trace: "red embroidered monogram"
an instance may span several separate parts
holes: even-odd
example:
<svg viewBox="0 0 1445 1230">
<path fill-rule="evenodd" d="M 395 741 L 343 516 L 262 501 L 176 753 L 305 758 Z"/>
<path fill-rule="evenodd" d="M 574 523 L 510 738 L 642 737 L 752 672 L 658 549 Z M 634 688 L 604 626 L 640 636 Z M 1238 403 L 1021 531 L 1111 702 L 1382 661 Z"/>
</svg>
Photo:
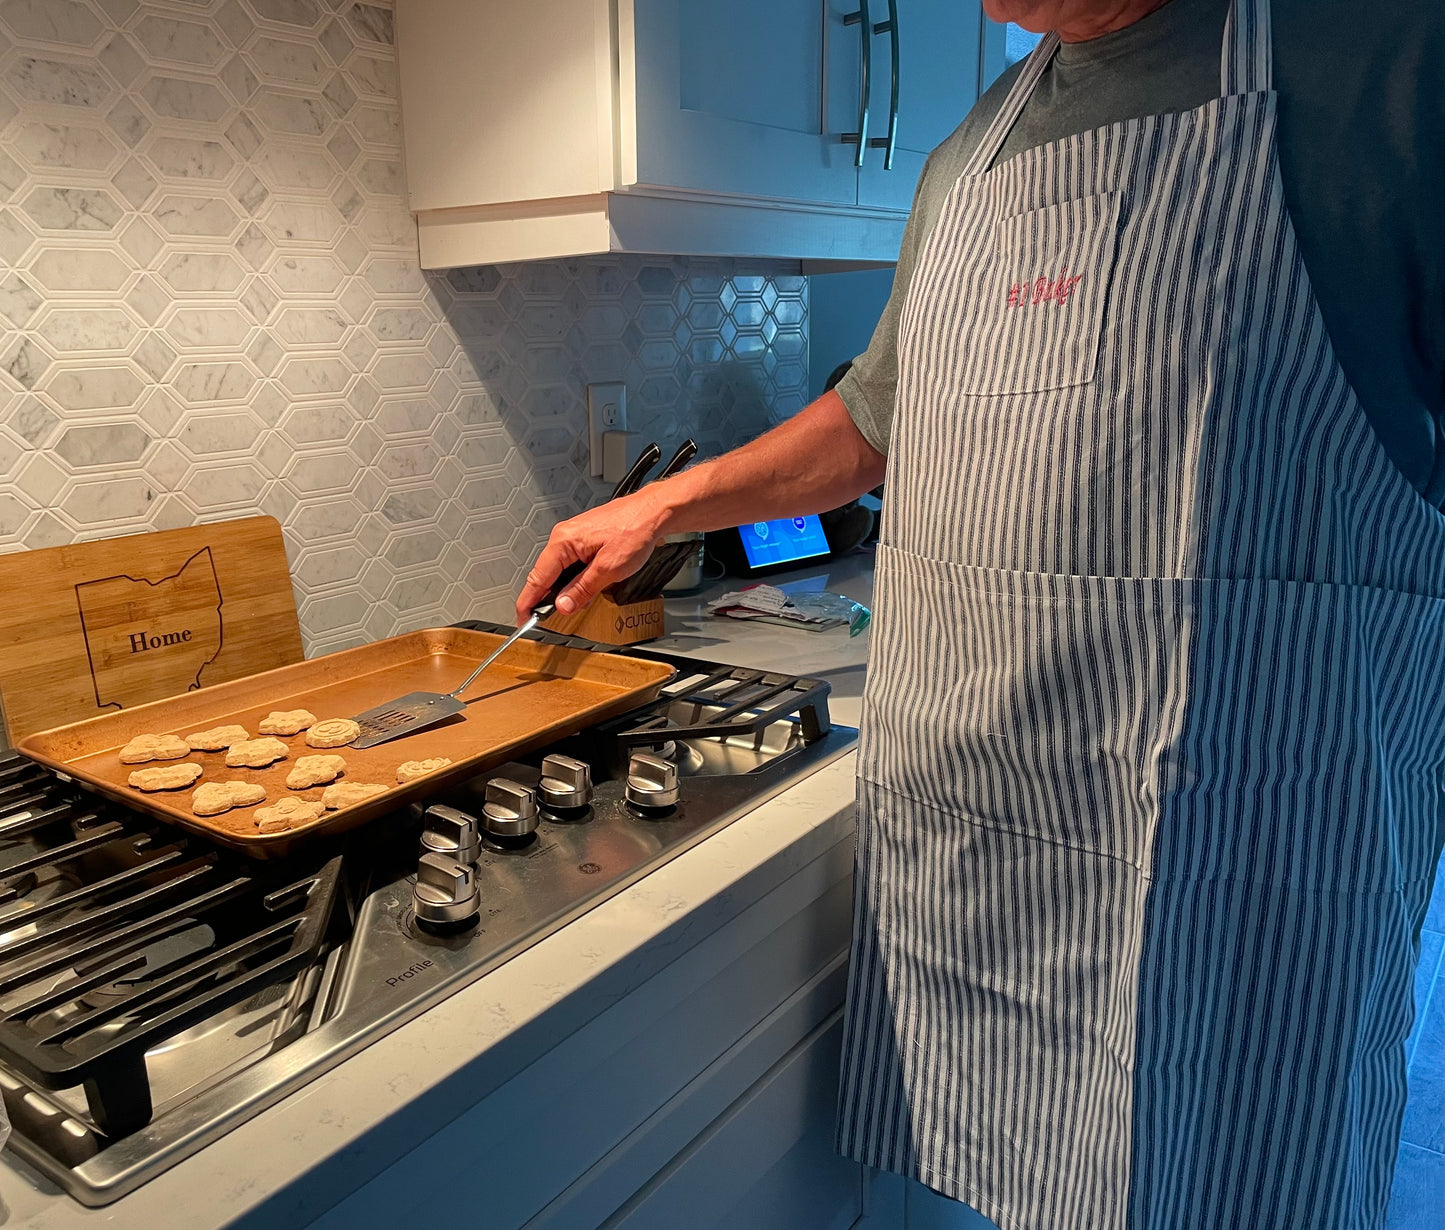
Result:
<svg viewBox="0 0 1445 1230">
<path fill-rule="evenodd" d="M 1072 296 L 1083 275 L 1070 275 L 1064 269 L 1054 280 L 1041 275 L 1032 281 L 1013 282 L 1008 294 L 1008 307 L 1024 307 L 1050 303 L 1062 305 Z"/>
</svg>

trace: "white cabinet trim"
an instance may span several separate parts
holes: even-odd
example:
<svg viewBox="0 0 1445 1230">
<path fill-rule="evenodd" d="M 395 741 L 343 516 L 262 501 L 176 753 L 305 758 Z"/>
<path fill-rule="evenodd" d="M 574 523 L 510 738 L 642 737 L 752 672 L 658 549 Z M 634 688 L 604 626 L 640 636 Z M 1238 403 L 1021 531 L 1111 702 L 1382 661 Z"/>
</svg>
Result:
<svg viewBox="0 0 1445 1230">
<path fill-rule="evenodd" d="M 857 263 L 860 259 L 889 264 L 896 257 L 906 219 L 895 212 L 854 210 L 843 212 L 810 205 L 703 196 L 676 196 L 634 191 L 459 209 L 428 211 L 418 215 L 420 264 L 429 269 L 617 252 L 770 258 L 815 262 Z"/>
</svg>

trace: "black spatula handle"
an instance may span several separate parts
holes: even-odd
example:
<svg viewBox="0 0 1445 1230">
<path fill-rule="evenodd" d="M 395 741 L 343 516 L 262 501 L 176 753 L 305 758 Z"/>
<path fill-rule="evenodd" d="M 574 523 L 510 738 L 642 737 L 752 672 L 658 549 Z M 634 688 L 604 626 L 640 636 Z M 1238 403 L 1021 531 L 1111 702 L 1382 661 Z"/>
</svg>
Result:
<svg viewBox="0 0 1445 1230">
<path fill-rule="evenodd" d="M 563 570 L 553 584 L 544 600 L 535 607 L 533 612 L 539 621 L 549 618 L 555 613 L 557 599 L 563 589 L 585 571 L 587 564 L 583 561 L 577 561 Z"/>
</svg>

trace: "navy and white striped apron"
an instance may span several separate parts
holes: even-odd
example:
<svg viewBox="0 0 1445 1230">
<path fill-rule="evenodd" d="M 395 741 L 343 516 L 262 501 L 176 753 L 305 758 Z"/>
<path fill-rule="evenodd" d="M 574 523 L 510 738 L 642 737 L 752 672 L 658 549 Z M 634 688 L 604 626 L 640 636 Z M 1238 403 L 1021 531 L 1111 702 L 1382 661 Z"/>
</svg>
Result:
<svg viewBox="0 0 1445 1230">
<path fill-rule="evenodd" d="M 1445 521 L 1391 465 L 1334 356 L 1293 233 L 1278 170 L 1267 0 L 1235 0 L 1224 33 L 1221 98 L 1188 113 L 1147 116 L 1054 142 L 988 168 L 1058 43 L 1042 42 L 946 203 L 921 257 L 900 323 L 900 367 L 860 764 L 857 911 L 841 1101 L 840 1146 L 857 1160 L 918 1178 L 1013 1230 L 1376 1228 L 1387 1201 L 1406 1086 L 1404 1054 L 1418 937 L 1442 836 Z"/>
</svg>

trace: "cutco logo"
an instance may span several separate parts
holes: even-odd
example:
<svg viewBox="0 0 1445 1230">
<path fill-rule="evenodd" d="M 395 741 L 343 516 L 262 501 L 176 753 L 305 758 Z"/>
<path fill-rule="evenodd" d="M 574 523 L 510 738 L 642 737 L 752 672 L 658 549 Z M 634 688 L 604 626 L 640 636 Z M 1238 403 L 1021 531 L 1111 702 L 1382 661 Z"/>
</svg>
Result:
<svg viewBox="0 0 1445 1230">
<path fill-rule="evenodd" d="M 655 610 L 625 615 L 619 615 L 615 622 L 615 629 L 618 633 L 628 630 L 651 627 L 657 625 L 661 622 L 661 614 Z"/>
</svg>

